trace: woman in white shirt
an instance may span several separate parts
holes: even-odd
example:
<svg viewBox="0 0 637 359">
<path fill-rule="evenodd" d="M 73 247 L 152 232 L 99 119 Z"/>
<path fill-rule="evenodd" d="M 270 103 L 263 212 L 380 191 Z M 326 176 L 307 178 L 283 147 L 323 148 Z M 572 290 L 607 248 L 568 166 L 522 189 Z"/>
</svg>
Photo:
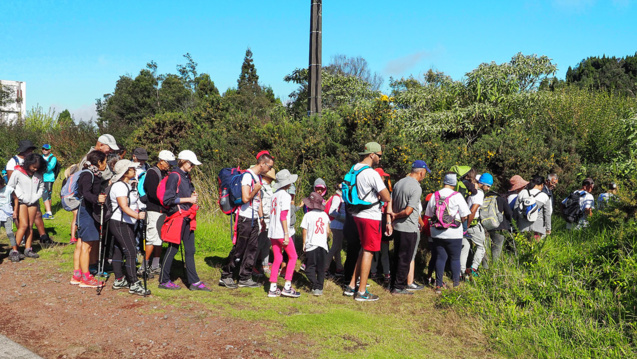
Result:
<svg viewBox="0 0 637 359">
<path fill-rule="evenodd" d="M 534 198 L 537 208 L 537 219 L 534 221 L 529 221 L 527 217 L 522 213 L 518 213 L 518 219 L 517 224 L 519 232 L 529 232 L 533 233 L 533 238 L 538 241 L 546 236 L 546 224 L 550 221 L 551 211 L 547 210 L 550 205 L 550 200 L 547 194 L 542 191 L 545 182 L 543 177 L 538 175 L 534 175 L 527 186 L 519 194 L 516 200 L 515 209 L 521 208 L 522 204 L 525 199 L 530 197 Z"/>
</svg>

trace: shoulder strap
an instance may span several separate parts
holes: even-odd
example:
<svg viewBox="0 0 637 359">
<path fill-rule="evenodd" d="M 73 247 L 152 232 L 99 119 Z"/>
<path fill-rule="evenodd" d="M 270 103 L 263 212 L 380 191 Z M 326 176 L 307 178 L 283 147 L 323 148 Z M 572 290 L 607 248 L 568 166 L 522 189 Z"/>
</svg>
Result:
<svg viewBox="0 0 637 359">
<path fill-rule="evenodd" d="M 17 155 L 15 155 L 11 158 L 14 159 L 16 167 L 18 164 L 19 166 L 19 157 L 18 159 Z"/>
</svg>

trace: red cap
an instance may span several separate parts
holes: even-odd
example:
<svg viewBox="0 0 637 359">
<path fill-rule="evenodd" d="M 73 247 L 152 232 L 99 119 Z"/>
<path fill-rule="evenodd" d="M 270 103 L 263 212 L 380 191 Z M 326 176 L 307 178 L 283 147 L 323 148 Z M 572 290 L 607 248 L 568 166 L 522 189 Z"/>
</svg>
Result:
<svg viewBox="0 0 637 359">
<path fill-rule="evenodd" d="M 261 151 L 256 155 L 256 157 L 257 161 L 259 158 L 260 157 L 265 154 L 270 155 L 272 158 L 273 156 L 268 152 L 270 151 L 265 150 Z"/>
<path fill-rule="evenodd" d="M 391 176 L 387 173 L 381 168 L 376 168 L 375 171 L 382 177 L 388 177 Z"/>
</svg>

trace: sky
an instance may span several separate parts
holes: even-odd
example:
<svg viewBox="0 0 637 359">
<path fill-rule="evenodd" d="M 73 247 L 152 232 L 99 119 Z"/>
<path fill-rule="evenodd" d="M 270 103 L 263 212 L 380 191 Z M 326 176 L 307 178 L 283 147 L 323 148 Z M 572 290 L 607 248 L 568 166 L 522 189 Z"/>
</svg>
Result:
<svg viewBox="0 0 637 359">
<path fill-rule="evenodd" d="M 95 100 L 113 91 L 119 77 L 125 75 L 134 77 L 152 60 L 158 64 L 158 73 L 177 73 L 176 66 L 187 62 L 182 56 L 189 52 L 198 64 L 198 73 L 208 73 L 221 92 L 236 85 L 245 52 L 250 47 L 261 83 L 272 87 L 276 95 L 285 101 L 296 86 L 282 79 L 296 68 L 308 67 L 310 0 L 255 1 L 251 0 L 219 1 L 144 1 L 0 0 L 0 80 L 26 81 L 26 108 L 39 106 L 59 112 L 68 108 L 76 120 L 96 119 Z M 389 78 L 418 77 L 431 68 L 443 72 L 458 80 L 483 62 L 507 63 L 516 53 L 546 55 L 558 66 L 557 77 L 563 79 L 568 68 L 591 56 L 628 56 L 637 53 L 637 0 L 436 1 L 416 0 L 381 1 L 369 0 L 324 0 L 322 12 L 323 65 L 328 65 L 333 55 L 360 56 L 367 60 L 371 70 L 380 74 L 385 80 L 382 90 L 388 92 Z"/>
</svg>

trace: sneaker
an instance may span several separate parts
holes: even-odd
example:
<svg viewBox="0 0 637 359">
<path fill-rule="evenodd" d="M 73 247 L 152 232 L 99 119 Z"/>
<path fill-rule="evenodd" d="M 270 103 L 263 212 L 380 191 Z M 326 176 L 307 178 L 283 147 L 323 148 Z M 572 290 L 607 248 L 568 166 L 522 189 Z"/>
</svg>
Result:
<svg viewBox="0 0 637 359">
<path fill-rule="evenodd" d="M 323 294 L 323 290 L 319 289 L 313 289 L 311 292 L 312 295 L 317 296 L 322 296 Z"/>
<path fill-rule="evenodd" d="M 288 297 L 297 298 L 301 296 L 301 294 L 292 288 L 289 289 L 284 289 L 281 291 L 281 295 L 284 296 Z"/>
<path fill-rule="evenodd" d="M 71 281 L 70 279 L 70 284 L 73 285 L 79 285 L 81 282 L 82 278 L 81 274 L 77 276 L 73 275 Z"/>
<path fill-rule="evenodd" d="M 391 290 L 391 294 L 396 295 L 413 295 L 413 292 L 410 291 L 406 289 L 399 289 L 395 288 Z"/>
<path fill-rule="evenodd" d="M 40 256 L 31 249 L 28 249 L 24 251 L 24 256 L 30 258 L 39 258 Z"/>
<path fill-rule="evenodd" d="M 112 289 L 115 290 L 123 289 L 127 289 L 129 288 L 129 284 L 125 277 L 120 278 L 122 279 L 115 279 L 113 286 L 112 284 Z"/>
<path fill-rule="evenodd" d="M 251 279 L 244 280 L 240 280 L 238 283 L 238 287 L 245 288 L 255 288 L 259 287 L 259 284 L 250 278 Z"/>
<path fill-rule="evenodd" d="M 129 293 L 144 296 L 146 296 L 151 294 L 150 290 L 144 288 L 141 282 L 142 281 L 138 281 L 132 284 L 129 289 Z"/>
<path fill-rule="evenodd" d="M 42 218 L 46 220 L 50 220 L 54 219 L 54 216 L 53 215 L 49 213 L 46 213 L 42 215 Z"/>
<path fill-rule="evenodd" d="M 478 271 L 472 268 L 467 268 L 465 272 L 466 276 L 469 277 L 477 277 L 479 276 Z"/>
<path fill-rule="evenodd" d="M 385 274 L 383 278 L 384 284 L 389 284 L 391 280 L 391 275 L 389 274 Z"/>
<path fill-rule="evenodd" d="M 232 278 L 223 278 L 219 280 L 219 285 L 222 286 L 226 286 L 224 287 L 231 289 L 235 289 L 239 287 L 237 285 Z"/>
<path fill-rule="evenodd" d="M 89 265 L 89 273 L 94 276 L 98 274 L 98 267 L 95 263 L 95 265 Z"/>
<path fill-rule="evenodd" d="M 144 272 L 147 272 L 147 279 L 151 279 L 154 278 L 154 273 L 153 275 L 152 269 L 149 271 L 144 271 L 144 270 L 143 266 L 139 266 L 141 267 L 137 270 L 137 276 L 143 278 Z"/>
<path fill-rule="evenodd" d="M 79 287 L 84 288 L 95 288 L 103 286 L 103 283 L 95 279 L 93 275 L 89 275 L 88 278 L 82 278 L 80 284 L 79 282 Z"/>
<path fill-rule="evenodd" d="M 356 289 L 351 287 L 348 285 L 346 285 L 344 289 L 343 294 L 345 296 L 354 296 Z"/>
<path fill-rule="evenodd" d="M 302 263 L 299 270 L 302 272 L 304 272 L 306 268 L 306 265 L 303 263 Z"/>
<path fill-rule="evenodd" d="M 211 290 L 210 288 L 205 285 L 202 281 L 199 282 L 195 284 L 191 284 L 189 287 L 189 290 L 194 291 L 203 291 L 210 292 Z"/>
<path fill-rule="evenodd" d="M 19 259 L 22 260 L 26 258 L 24 254 L 22 253 L 20 253 L 18 252 Z"/>
<path fill-rule="evenodd" d="M 427 286 L 431 287 L 435 287 L 435 278 L 433 277 L 427 277 L 426 281 L 425 282 Z"/>
<path fill-rule="evenodd" d="M 15 263 L 20 261 L 20 255 L 18 251 L 11 250 L 9 256 L 11 262 Z"/>
<path fill-rule="evenodd" d="M 281 296 L 281 290 L 277 288 L 275 291 L 271 291 L 271 289 L 268 293 L 268 297 L 277 297 Z"/>
<path fill-rule="evenodd" d="M 77 243 L 77 239 L 75 238 L 71 238 L 69 242 L 70 245 L 73 245 Z"/>
<path fill-rule="evenodd" d="M 179 290 L 181 287 L 173 282 L 169 280 L 169 281 L 164 283 L 160 283 L 158 286 L 158 288 L 162 289 L 173 290 Z M 136 282 L 139 283 L 139 282 L 140 281 Z"/>
<path fill-rule="evenodd" d="M 409 284 L 406 288 L 407 290 L 412 291 L 416 291 L 424 289 L 424 285 L 421 285 L 417 283 L 414 281 L 413 283 Z"/>
<path fill-rule="evenodd" d="M 255 267 L 254 266 L 252 275 L 258 278 L 265 276 L 263 275 L 265 274 L 261 272 Z"/>
<path fill-rule="evenodd" d="M 378 296 L 373 294 L 366 290 L 365 293 L 362 294 L 357 292 L 354 299 L 357 301 L 376 301 L 380 298 Z"/>
<path fill-rule="evenodd" d="M 39 240 L 41 247 L 45 248 L 49 248 L 54 246 L 57 245 L 57 242 L 52 241 L 48 235 L 46 234 L 44 235 L 42 235 Z"/>
<path fill-rule="evenodd" d="M 436 286 L 435 289 L 435 294 L 441 294 L 443 289 L 445 289 L 444 287 Z"/>
</svg>

